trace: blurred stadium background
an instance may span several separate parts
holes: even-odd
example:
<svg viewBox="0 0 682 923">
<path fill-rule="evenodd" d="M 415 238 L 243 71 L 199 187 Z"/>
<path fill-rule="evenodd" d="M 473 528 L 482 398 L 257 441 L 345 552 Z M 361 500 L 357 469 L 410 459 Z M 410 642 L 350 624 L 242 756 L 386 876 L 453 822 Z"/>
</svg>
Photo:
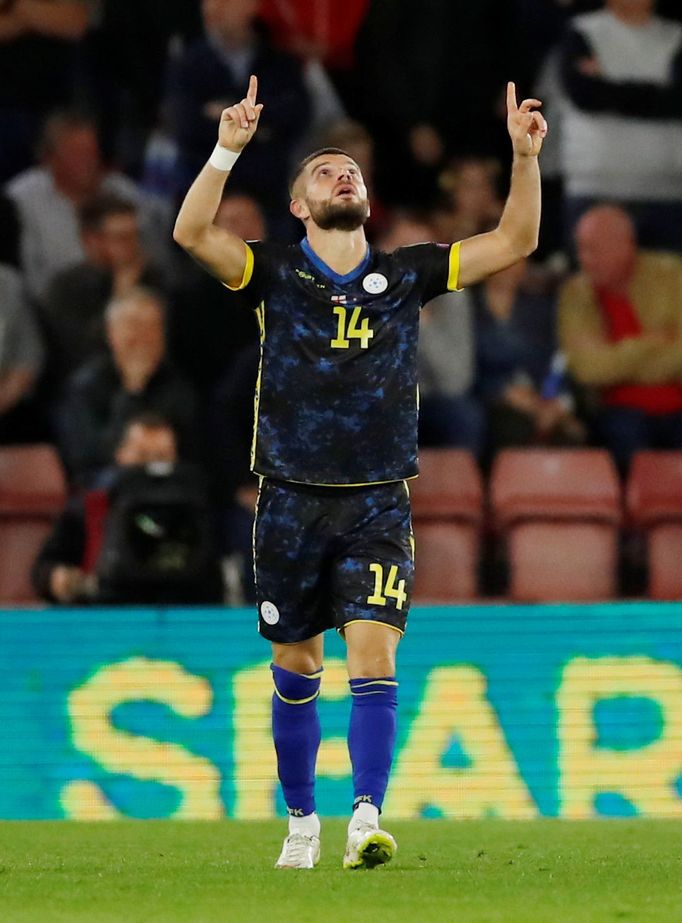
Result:
<svg viewBox="0 0 682 923">
<path fill-rule="evenodd" d="M 682 124 L 682 15 L 677 2 L 536 0 L 436 0 L 428 4 L 386 0 L 4 0 L 0 13 L 0 819 L 222 818 L 267 819 L 283 814 L 270 746 L 268 652 L 256 633 L 249 573 L 254 483 L 247 470 L 258 333 L 251 315 L 173 247 L 170 231 L 179 200 L 214 144 L 217 114 L 244 92 L 250 71 L 258 72 L 265 108 L 262 137 L 235 168 L 218 220 L 247 238 L 298 239 L 283 198 L 289 164 L 323 142 L 343 146 L 360 162 L 376 202 L 368 233 L 374 245 L 390 249 L 425 239 L 455 240 L 494 226 L 504 198 L 509 156 L 501 99 L 506 79 L 544 100 L 551 131 L 543 157 L 545 215 L 539 251 L 528 264 L 470 292 L 427 306 L 420 363 L 422 388 L 421 478 L 412 484 L 418 575 L 408 637 L 400 653 L 401 725 L 387 815 L 398 818 L 679 817 L 682 813 Z M 183 475 L 158 494 L 158 472 L 135 487 L 136 510 L 167 508 L 187 564 L 186 580 L 160 589 L 149 537 L 108 528 L 121 493 L 111 492 L 123 445 L 138 463 L 161 460 Z M 348 705 L 339 639 L 331 638 L 322 696 L 321 813 L 345 814 L 351 788 L 344 739 Z M 130 540 L 125 573 L 112 574 L 103 553 L 122 534 Z M 126 313 L 108 309 L 113 297 L 129 301 Z M 129 344 L 144 343 L 134 365 Z M 582 216 L 606 201 L 613 209 Z"/>
</svg>

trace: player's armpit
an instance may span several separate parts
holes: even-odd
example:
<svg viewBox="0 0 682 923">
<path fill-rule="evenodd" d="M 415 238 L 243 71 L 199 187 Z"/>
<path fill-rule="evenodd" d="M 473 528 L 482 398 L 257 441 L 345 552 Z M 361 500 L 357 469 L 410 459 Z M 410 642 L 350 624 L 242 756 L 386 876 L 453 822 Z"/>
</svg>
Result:
<svg viewBox="0 0 682 923">
<path fill-rule="evenodd" d="M 230 288 L 239 289 L 246 285 L 245 276 L 249 262 L 253 267 L 253 254 L 242 239 L 231 233 L 214 225 L 204 228 L 190 239 L 179 240 L 177 234 L 175 239 L 197 262 Z"/>
</svg>

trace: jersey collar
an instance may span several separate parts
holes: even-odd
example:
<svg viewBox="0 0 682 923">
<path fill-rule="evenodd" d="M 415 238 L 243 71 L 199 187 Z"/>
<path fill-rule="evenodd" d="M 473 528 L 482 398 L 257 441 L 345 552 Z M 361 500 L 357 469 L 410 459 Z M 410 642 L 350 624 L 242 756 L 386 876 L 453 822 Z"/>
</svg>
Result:
<svg viewBox="0 0 682 923">
<path fill-rule="evenodd" d="M 302 250 L 309 260 L 317 270 L 337 284 L 344 284 L 352 282 L 356 279 L 366 270 L 371 258 L 371 246 L 368 244 L 365 256 L 359 265 L 345 275 L 341 275 L 337 273 L 322 260 L 314 251 L 305 237 L 300 244 Z"/>
</svg>

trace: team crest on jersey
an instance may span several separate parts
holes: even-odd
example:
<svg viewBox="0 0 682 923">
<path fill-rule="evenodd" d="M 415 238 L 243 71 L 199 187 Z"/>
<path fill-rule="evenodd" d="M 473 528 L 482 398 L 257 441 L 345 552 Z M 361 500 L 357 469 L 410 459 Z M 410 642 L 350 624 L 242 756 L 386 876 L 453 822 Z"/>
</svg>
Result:
<svg viewBox="0 0 682 923">
<path fill-rule="evenodd" d="M 276 625 L 280 618 L 280 614 L 278 609 L 275 604 L 269 601 L 264 601 L 260 608 L 261 616 L 266 624 L 271 625 Z"/>
<path fill-rule="evenodd" d="M 370 294 L 382 294 L 388 287 L 388 279 L 382 273 L 371 273 L 364 278 L 362 284 L 364 290 Z"/>
</svg>

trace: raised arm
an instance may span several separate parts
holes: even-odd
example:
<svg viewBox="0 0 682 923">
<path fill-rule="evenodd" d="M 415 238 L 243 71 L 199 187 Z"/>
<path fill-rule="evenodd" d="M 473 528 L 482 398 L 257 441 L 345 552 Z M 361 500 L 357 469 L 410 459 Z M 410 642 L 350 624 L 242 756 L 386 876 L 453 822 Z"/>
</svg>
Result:
<svg viewBox="0 0 682 923">
<path fill-rule="evenodd" d="M 175 241 L 210 272 L 229 285 L 236 287 L 242 280 L 246 266 L 247 250 L 241 238 L 224 229 L 217 227 L 214 222 L 225 184 L 236 159 L 255 133 L 263 106 L 256 102 L 257 90 L 257 77 L 251 76 L 247 96 L 239 103 L 223 111 L 220 122 L 218 145 L 189 190 L 178 214 L 173 234 Z"/>
<path fill-rule="evenodd" d="M 508 267 L 534 251 L 537 246 L 541 211 L 541 193 L 538 155 L 547 132 L 547 124 L 536 108 L 542 104 L 537 99 L 528 99 L 517 105 L 515 85 L 509 82 L 507 89 L 508 130 L 513 144 L 513 161 L 510 191 L 497 229 L 465 240 L 461 243 L 459 281 L 460 287 L 466 287 Z"/>
</svg>

